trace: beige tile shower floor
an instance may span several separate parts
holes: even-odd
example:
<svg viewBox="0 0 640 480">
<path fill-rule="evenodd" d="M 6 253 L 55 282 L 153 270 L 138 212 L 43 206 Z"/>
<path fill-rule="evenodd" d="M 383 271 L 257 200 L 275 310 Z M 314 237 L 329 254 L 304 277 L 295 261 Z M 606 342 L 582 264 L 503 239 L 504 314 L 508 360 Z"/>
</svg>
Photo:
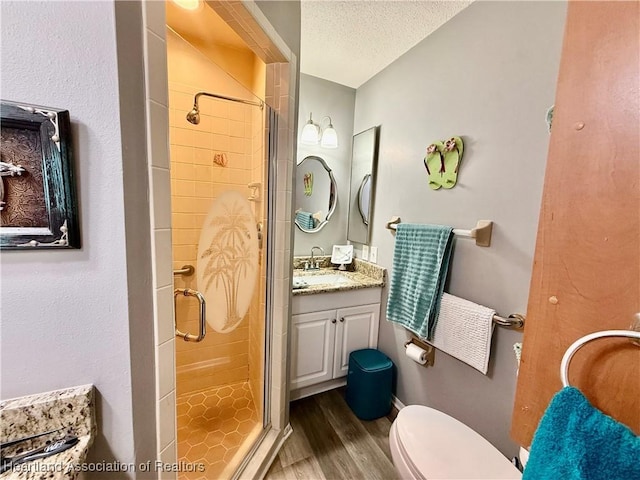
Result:
<svg viewBox="0 0 640 480">
<path fill-rule="evenodd" d="M 260 420 L 247 382 L 220 387 L 216 387 L 199 393 L 182 395 L 177 398 L 178 456 L 180 462 L 204 464 L 205 472 L 184 472 L 179 474 L 179 480 L 205 479 L 210 480 L 226 478 L 225 466 L 230 465 L 227 470 L 233 472 L 236 466 L 231 463 L 245 442 L 252 442 L 259 431 Z"/>
</svg>

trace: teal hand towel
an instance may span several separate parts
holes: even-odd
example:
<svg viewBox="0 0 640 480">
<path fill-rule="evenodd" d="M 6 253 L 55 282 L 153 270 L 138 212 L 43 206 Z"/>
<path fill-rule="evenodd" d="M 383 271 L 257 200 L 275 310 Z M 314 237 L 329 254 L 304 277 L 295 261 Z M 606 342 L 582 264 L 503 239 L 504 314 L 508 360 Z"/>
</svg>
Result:
<svg viewBox="0 0 640 480">
<path fill-rule="evenodd" d="M 640 437 L 636 436 L 630 429 L 592 406 L 580 391 L 573 387 L 565 387 L 554 396 L 540 422 L 533 439 L 530 454 L 523 476 L 523 480 L 623 480 L 640 479 Z"/>
<path fill-rule="evenodd" d="M 422 338 L 431 339 L 434 331 L 449 264 L 453 235 L 451 226 L 407 224 L 401 222 L 397 227 L 392 271 L 387 310 L 387 319 L 400 324 Z"/>
<path fill-rule="evenodd" d="M 315 228 L 315 223 L 312 214 L 308 212 L 300 211 L 296 213 L 295 219 L 301 227 L 307 229 L 311 229 Z"/>
</svg>

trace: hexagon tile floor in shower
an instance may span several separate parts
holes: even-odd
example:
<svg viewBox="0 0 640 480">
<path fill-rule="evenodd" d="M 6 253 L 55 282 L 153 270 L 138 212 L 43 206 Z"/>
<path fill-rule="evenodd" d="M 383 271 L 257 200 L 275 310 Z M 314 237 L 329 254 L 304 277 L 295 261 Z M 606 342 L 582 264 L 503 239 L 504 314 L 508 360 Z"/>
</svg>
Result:
<svg viewBox="0 0 640 480">
<path fill-rule="evenodd" d="M 179 478 L 183 480 L 200 479 L 217 479 L 250 434 L 257 426 L 259 421 L 248 383 L 244 382 L 235 384 L 212 388 L 203 392 L 181 395 L 177 399 L 178 455 L 179 461 L 190 463 L 203 463 L 206 469 L 204 473 L 180 473 Z"/>
</svg>

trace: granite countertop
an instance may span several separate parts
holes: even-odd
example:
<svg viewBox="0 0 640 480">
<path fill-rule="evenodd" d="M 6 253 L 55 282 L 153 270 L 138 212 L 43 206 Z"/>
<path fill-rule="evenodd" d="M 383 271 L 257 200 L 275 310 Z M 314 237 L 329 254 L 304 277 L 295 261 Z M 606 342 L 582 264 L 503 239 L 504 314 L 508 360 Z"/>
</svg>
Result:
<svg viewBox="0 0 640 480">
<path fill-rule="evenodd" d="M 294 280 L 293 295 L 309 295 L 323 293 L 378 287 L 384 287 L 386 278 L 386 269 L 375 264 L 358 259 L 354 259 L 354 261 L 348 266 L 346 271 L 337 270 L 337 267 L 330 262 L 330 256 L 323 256 L 314 258 L 320 262 L 320 270 L 304 270 L 304 264 L 309 261 L 310 257 L 294 257 L 294 268 L 293 272 Z M 332 283 L 310 284 L 301 288 L 295 288 L 295 283 L 299 280 L 303 281 L 307 278 L 319 277 L 325 275 L 337 275 L 346 279 L 345 283 Z"/>
<path fill-rule="evenodd" d="M 0 401 L 0 442 L 4 443 L 39 433 L 60 429 L 61 431 L 2 449 L 3 456 L 10 457 L 40 447 L 49 441 L 62 439 L 67 434 L 78 436 L 79 442 L 70 449 L 45 458 L 16 465 L 0 476 L 1 480 L 76 479 L 80 473 L 89 448 L 93 442 L 96 432 L 94 390 L 91 384 L 76 387 Z"/>
</svg>

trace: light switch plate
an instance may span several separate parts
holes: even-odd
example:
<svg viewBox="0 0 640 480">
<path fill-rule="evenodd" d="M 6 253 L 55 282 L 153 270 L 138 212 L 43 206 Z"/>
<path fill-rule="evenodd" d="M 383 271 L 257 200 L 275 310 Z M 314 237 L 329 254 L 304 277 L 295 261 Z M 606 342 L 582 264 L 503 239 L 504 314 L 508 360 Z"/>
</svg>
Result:
<svg viewBox="0 0 640 480">
<path fill-rule="evenodd" d="M 363 245 L 362 250 L 362 259 L 366 261 L 370 260 L 369 259 L 369 246 L 367 245 Z"/>
<path fill-rule="evenodd" d="M 378 247 L 371 246 L 369 250 L 370 250 L 369 255 L 369 261 L 372 263 L 377 263 L 377 259 Z"/>
</svg>

